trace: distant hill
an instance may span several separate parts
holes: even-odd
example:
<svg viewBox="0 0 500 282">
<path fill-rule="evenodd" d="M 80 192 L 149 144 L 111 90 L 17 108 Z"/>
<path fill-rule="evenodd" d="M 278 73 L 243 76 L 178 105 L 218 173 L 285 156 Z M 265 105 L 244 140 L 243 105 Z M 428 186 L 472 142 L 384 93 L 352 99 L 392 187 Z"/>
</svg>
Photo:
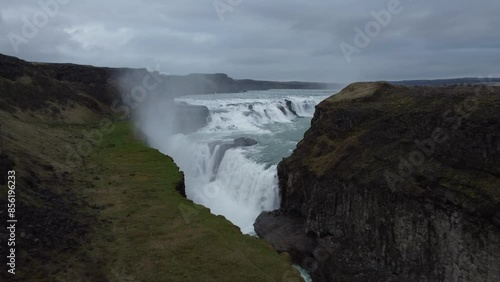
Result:
<svg viewBox="0 0 500 282">
<path fill-rule="evenodd" d="M 126 77 L 126 81 L 121 81 L 126 87 L 141 84 L 147 69 L 118 68 L 96 67 L 72 64 L 50 63 L 32 63 L 13 57 L 0 54 L 0 76 L 14 80 L 22 76 L 34 74 L 47 76 L 60 82 L 73 82 L 84 83 L 88 85 L 104 86 L 111 81 L 116 81 L 120 78 Z M 223 73 L 209 74 L 169 75 L 156 74 L 161 77 L 162 82 L 158 90 L 167 95 L 175 97 L 192 94 L 237 93 L 255 90 L 284 89 L 337 89 L 343 86 L 342 84 L 332 83 L 299 82 L 297 81 L 288 82 L 268 81 L 263 81 L 248 79 L 234 79 Z"/>
<path fill-rule="evenodd" d="M 448 85 L 467 84 L 492 84 L 496 85 L 500 84 L 500 78 L 489 78 L 471 77 L 466 78 L 458 78 L 446 79 L 424 80 L 412 80 L 394 81 L 390 81 L 390 83 L 395 85 L 412 86 L 444 86 Z"/>
<path fill-rule="evenodd" d="M 16 272 L 15 280 L 6 269 L 0 272 L 0 281 L 208 281 L 282 281 L 284 276 L 290 281 L 299 281 L 300 275 L 292 266 L 289 257 L 277 253 L 264 242 L 249 236 L 243 236 L 238 228 L 223 217 L 211 214 L 209 209 L 197 205 L 185 198 L 184 176 L 171 158 L 145 145 L 130 118 L 132 111 L 147 95 L 176 95 L 214 91 L 233 91 L 233 80 L 225 75 L 194 75 L 181 77 L 165 76 L 161 84 L 155 85 L 155 74 L 143 69 L 101 68 L 70 64 L 31 63 L 12 57 L 0 55 L 0 195 L 1 217 L 5 224 L 7 218 L 18 220 L 14 229 L 0 228 L 0 262 Z M 176 114 L 190 115 L 191 121 L 196 117 L 183 105 Z M 165 107 L 165 111 L 178 109 Z M 7 245 L 8 240 L 16 245 Z"/>
<path fill-rule="evenodd" d="M 236 93 L 255 90 L 284 89 L 339 89 L 343 84 L 333 83 L 297 82 L 299 81 L 286 82 L 268 81 L 263 81 L 248 79 L 234 79 L 223 73 L 218 73 L 216 74 L 190 74 L 185 76 L 173 75 L 168 75 L 162 76 L 166 79 L 164 85 L 170 94 L 177 95 L 195 94 L 231 93 Z"/>
</svg>

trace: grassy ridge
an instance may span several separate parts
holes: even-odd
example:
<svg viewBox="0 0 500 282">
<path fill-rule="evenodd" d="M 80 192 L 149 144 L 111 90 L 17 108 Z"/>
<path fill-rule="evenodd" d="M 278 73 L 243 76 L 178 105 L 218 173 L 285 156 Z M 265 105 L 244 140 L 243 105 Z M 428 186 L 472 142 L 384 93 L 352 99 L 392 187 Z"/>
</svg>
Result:
<svg viewBox="0 0 500 282">
<path fill-rule="evenodd" d="M 207 208 L 196 205 L 184 198 L 174 188 L 184 178 L 172 159 L 155 150 L 146 147 L 138 140 L 134 138 L 129 123 L 117 123 L 113 132 L 106 136 L 89 158 L 92 169 L 87 172 L 93 179 L 92 188 L 85 190 L 85 196 L 100 208 L 99 221 L 91 235 L 90 241 L 79 250 L 88 258 L 88 263 L 69 257 L 69 270 L 56 276 L 58 281 L 65 281 L 76 276 L 97 281 L 283 281 L 283 277 L 298 279 L 298 274 L 291 268 L 289 260 L 286 256 L 277 254 L 272 248 L 259 239 L 242 235 L 239 229 L 222 217 L 212 215 Z M 90 270 L 88 269 L 90 261 L 94 262 Z"/>
<path fill-rule="evenodd" d="M 208 209 L 199 206 L 184 198 L 176 191 L 183 178 L 182 174 L 170 158 L 146 146 L 135 138 L 130 124 L 126 122 L 114 122 L 114 130 L 103 132 L 103 139 L 93 143 L 87 140 L 89 133 L 103 128 L 101 123 L 106 117 L 109 122 L 117 116 L 112 105 L 128 90 L 118 87 L 118 77 L 131 74 L 124 88 L 140 85 L 147 72 L 142 70 L 111 69 L 59 64 L 34 64 L 0 55 L 0 194 L 7 195 L 7 184 L 4 180 L 7 170 L 16 169 L 16 215 L 19 223 L 16 227 L 16 281 L 249 281 L 296 281 L 300 278 L 285 255 L 280 255 L 259 239 L 242 235 L 239 229 L 223 218 L 212 215 Z M 10 281 L 14 278 L 1 270 L 0 281 Z M 5 243 L 8 229 L 1 228 L 0 241 Z M 1 196 L 0 206 L 7 207 L 7 197 Z M 0 254 L 7 253 L 7 244 L 1 243 Z M 6 266 L 6 256 L 1 255 L 0 264 Z M 6 212 L 0 212 L 0 218 L 6 223 Z M 75 154 L 79 149 L 88 150 L 92 152 Z"/>
</svg>

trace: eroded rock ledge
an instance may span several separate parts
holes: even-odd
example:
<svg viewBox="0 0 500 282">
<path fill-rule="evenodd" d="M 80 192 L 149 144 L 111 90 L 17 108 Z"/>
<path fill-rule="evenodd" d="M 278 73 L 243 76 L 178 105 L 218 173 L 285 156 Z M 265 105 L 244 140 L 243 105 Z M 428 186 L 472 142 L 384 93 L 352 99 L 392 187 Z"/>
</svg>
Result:
<svg viewBox="0 0 500 282">
<path fill-rule="evenodd" d="M 409 88 L 380 83 L 355 83 L 318 105 L 310 128 L 292 155 L 281 162 L 278 167 L 281 201 L 280 211 L 260 214 L 255 225 L 257 234 L 272 244 L 277 250 L 290 253 L 295 261 L 310 271 L 315 281 L 500 281 L 500 89 L 482 86 L 418 87 Z"/>
</svg>

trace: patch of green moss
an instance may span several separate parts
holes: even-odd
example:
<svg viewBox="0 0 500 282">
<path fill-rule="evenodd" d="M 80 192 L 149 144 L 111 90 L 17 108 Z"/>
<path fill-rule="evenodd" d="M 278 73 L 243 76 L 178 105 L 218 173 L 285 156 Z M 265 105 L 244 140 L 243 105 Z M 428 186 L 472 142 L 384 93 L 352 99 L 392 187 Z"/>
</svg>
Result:
<svg viewBox="0 0 500 282">
<path fill-rule="evenodd" d="M 182 174 L 170 158 L 153 149 L 148 148 L 133 136 L 129 123 L 115 123 L 115 130 L 106 137 L 88 160 L 95 168 L 87 173 L 91 176 L 96 175 L 99 179 L 92 182 L 96 187 L 86 190 L 86 195 L 102 209 L 99 216 L 99 221 L 106 223 L 96 225 L 91 244 L 81 249 L 93 260 L 101 262 L 98 276 L 117 281 L 132 279 L 136 281 L 280 281 L 284 275 L 300 278 L 298 274 L 291 266 L 289 259 L 277 253 L 266 243 L 258 238 L 242 235 L 238 228 L 222 217 L 212 215 L 208 209 L 195 204 L 181 196 L 175 189 L 178 182 L 182 180 Z M 85 264 L 73 260 L 71 264 L 79 271 L 84 271 Z M 58 277 L 59 281 L 65 281 L 74 275 L 71 271 Z"/>
<path fill-rule="evenodd" d="M 332 102 L 348 101 L 362 98 L 367 97 L 374 95 L 379 91 L 385 88 L 394 87 L 386 82 L 357 82 L 349 85 L 339 92 L 339 93 L 328 98 L 327 101 Z"/>
<path fill-rule="evenodd" d="M 469 198 L 475 200 L 489 199 L 493 200 L 493 203 L 500 204 L 500 180 L 499 178 L 485 172 L 469 170 L 446 168 L 443 173 L 443 177 L 439 181 L 440 185 L 449 189 L 460 193 L 467 196 Z"/>
<path fill-rule="evenodd" d="M 29 85 L 33 83 L 31 82 L 33 82 L 31 77 L 27 75 L 23 75 L 25 76 L 18 77 L 16 80 L 16 82 L 18 82 L 24 85 Z"/>
<path fill-rule="evenodd" d="M 415 142 L 430 139 L 437 128 L 441 128 L 449 138 L 441 144 L 436 144 L 435 153 L 426 157 L 423 163 L 414 167 L 416 172 L 409 176 L 403 176 L 395 189 L 406 194 L 427 197 L 451 197 L 455 203 L 474 203 L 479 206 L 500 205 L 500 186 L 497 138 L 500 102 L 500 96 L 485 89 L 480 90 L 478 95 L 476 87 L 413 87 L 389 86 L 383 83 L 355 83 L 320 104 L 311 128 L 292 156 L 285 161 L 290 168 L 302 163 L 318 177 L 330 177 L 338 181 L 349 181 L 354 179 L 358 184 L 376 188 L 388 187 L 388 183 L 384 176 L 385 172 L 399 173 L 401 158 L 408 160 L 410 154 L 420 150 Z M 467 106 L 472 109 L 464 118 L 455 112 L 467 102 Z M 470 147 L 465 147 L 464 142 L 470 142 Z M 484 156 L 477 156 L 479 150 Z M 460 123 L 460 128 L 452 127 Z"/>
<path fill-rule="evenodd" d="M 358 138 L 359 134 L 353 134 L 348 137 L 342 142 L 336 142 L 325 135 L 320 136 L 317 143 L 315 143 L 312 149 L 310 156 L 306 161 L 309 167 L 316 175 L 321 176 L 327 171 L 334 168 L 336 164 L 340 162 L 351 155 L 352 150 L 356 147 L 359 142 Z"/>
</svg>

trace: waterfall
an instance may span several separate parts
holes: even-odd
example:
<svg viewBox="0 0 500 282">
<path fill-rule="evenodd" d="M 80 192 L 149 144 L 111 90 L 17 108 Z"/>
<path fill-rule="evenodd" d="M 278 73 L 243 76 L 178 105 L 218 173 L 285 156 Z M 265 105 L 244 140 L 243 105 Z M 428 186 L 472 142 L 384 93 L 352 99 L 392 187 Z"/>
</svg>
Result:
<svg viewBox="0 0 500 282">
<path fill-rule="evenodd" d="M 139 125 L 148 138 L 149 143 L 164 153 L 170 155 L 185 173 L 186 191 L 187 197 L 197 203 L 208 207 L 214 215 L 222 215 L 239 227 L 243 233 L 254 234 L 253 224 L 257 216 L 263 211 L 275 210 L 279 207 L 278 185 L 276 171 L 277 162 L 293 148 L 307 127 L 308 122 L 314 113 L 315 106 L 327 96 L 325 92 L 288 95 L 268 93 L 255 93 L 248 92 L 240 95 L 200 95 L 178 98 L 175 102 L 192 105 L 205 106 L 210 110 L 207 125 L 196 132 L 186 135 L 161 132 L 164 127 L 164 121 L 168 119 L 163 116 L 165 112 L 157 103 L 153 103 L 146 108 Z M 259 144 L 250 146 L 239 146 L 232 143 L 236 137 L 249 137 L 257 140 Z M 288 140 L 280 140 L 280 134 L 296 131 L 296 140 L 292 142 Z M 270 158 L 268 152 L 281 152 L 283 146 L 287 146 L 285 151 Z M 294 125 L 301 119 L 307 119 L 305 125 L 300 127 Z"/>
</svg>

